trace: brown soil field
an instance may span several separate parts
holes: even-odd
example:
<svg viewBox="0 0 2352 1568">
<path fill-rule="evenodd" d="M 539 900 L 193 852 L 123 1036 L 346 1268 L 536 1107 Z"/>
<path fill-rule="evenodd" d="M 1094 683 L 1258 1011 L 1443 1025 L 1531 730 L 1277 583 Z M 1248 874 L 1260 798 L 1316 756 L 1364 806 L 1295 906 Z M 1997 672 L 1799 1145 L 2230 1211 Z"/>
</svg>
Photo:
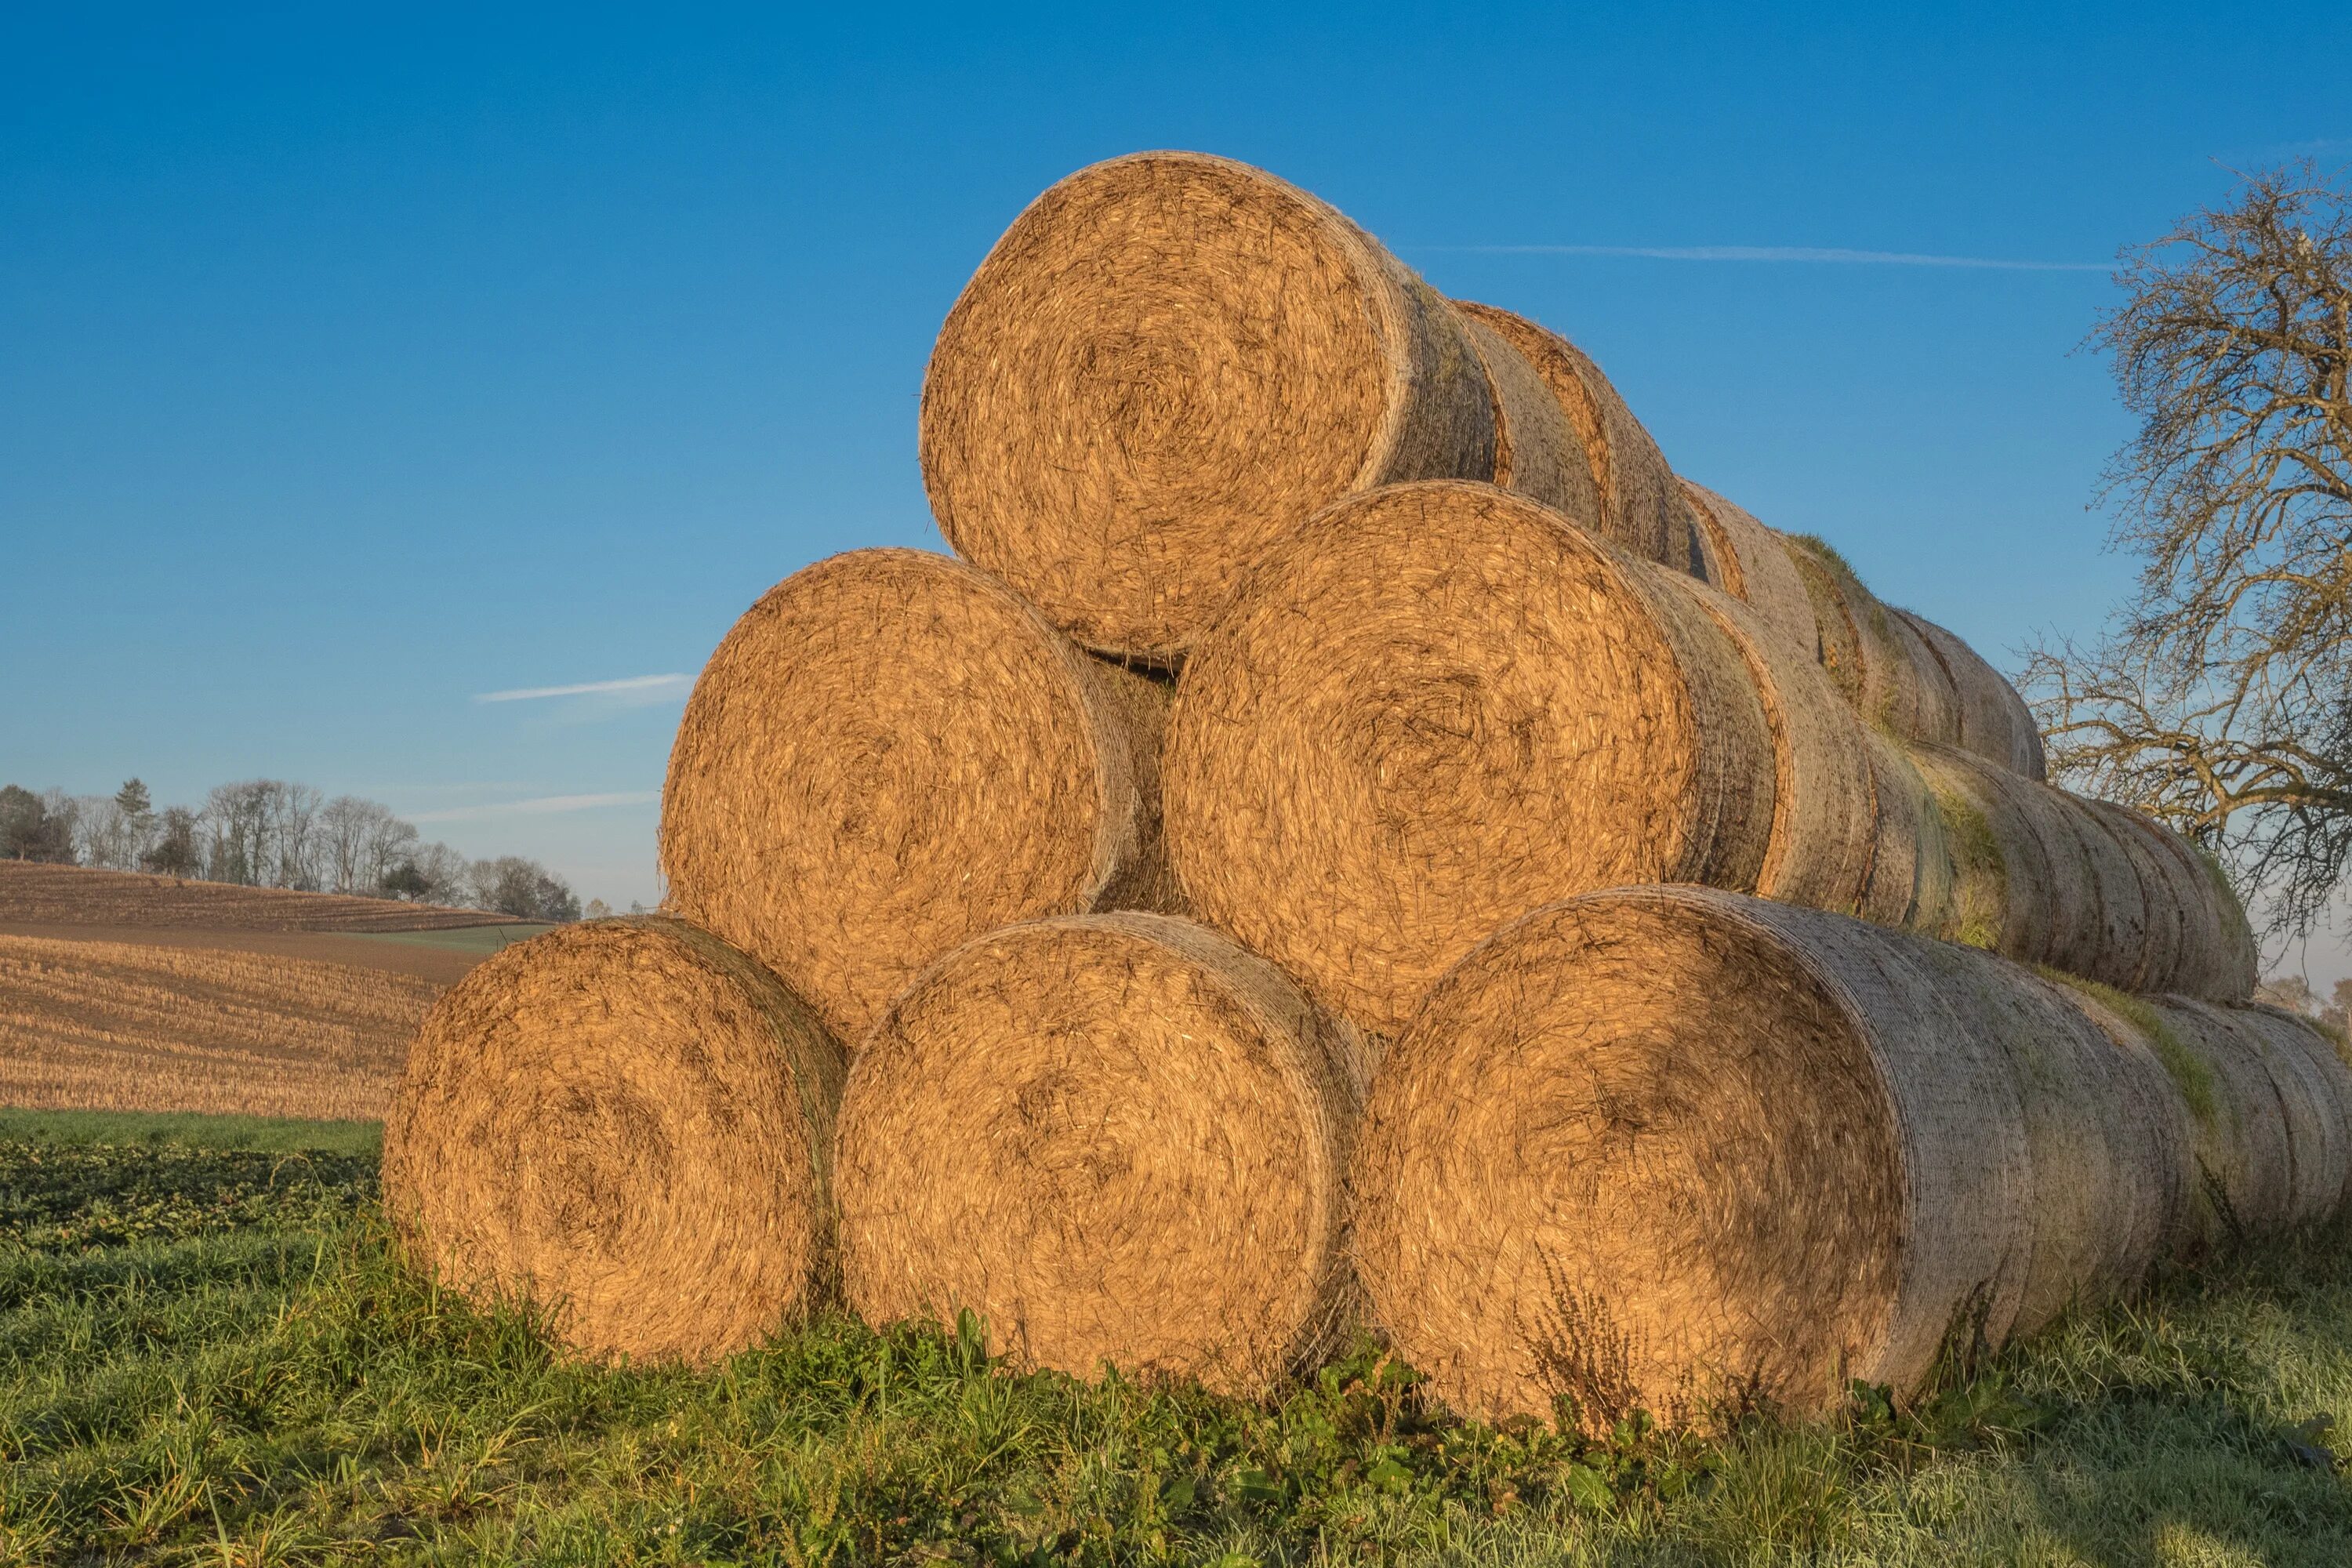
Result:
<svg viewBox="0 0 2352 1568">
<path fill-rule="evenodd" d="M 420 1019 L 444 986 L 424 976 L 300 957 L 184 946 L 0 936 L 0 1103 L 46 1109 L 187 1110 L 332 1120 L 380 1119 Z"/>
<path fill-rule="evenodd" d="M 162 876 L 26 862 L 0 861 L 0 928 L 85 926 L 339 932 L 391 932 L 512 923 L 512 917 L 483 911 L 365 898 L 236 886 Z"/>
</svg>

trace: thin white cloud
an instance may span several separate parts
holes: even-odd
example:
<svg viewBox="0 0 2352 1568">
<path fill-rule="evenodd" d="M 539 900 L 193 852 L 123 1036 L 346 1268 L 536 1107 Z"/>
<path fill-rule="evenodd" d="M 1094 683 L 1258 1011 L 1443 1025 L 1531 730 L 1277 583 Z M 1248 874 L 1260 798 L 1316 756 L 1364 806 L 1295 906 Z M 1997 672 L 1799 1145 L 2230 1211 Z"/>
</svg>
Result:
<svg viewBox="0 0 2352 1568">
<path fill-rule="evenodd" d="M 516 801 L 456 807 L 407 815 L 406 820 L 415 824 L 472 821 L 519 816 L 535 816 L 653 804 L 659 800 L 658 791 L 625 792 L 545 796 Z"/>
<path fill-rule="evenodd" d="M 670 673 L 548 687 L 509 689 L 475 695 L 474 701 L 484 703 L 505 702 L 597 695 L 614 695 L 648 701 L 673 693 L 681 693 L 690 688 L 693 679 L 691 675 Z"/>
<path fill-rule="evenodd" d="M 1706 262 L 1827 263 L 2033 271 L 2105 272 L 2112 264 L 1979 258 L 1825 247 L 1733 246 L 1660 247 L 1581 245 L 1485 245 L 1481 246 L 1429 246 L 1412 248 L 1464 253 L 1595 256 Z"/>
</svg>

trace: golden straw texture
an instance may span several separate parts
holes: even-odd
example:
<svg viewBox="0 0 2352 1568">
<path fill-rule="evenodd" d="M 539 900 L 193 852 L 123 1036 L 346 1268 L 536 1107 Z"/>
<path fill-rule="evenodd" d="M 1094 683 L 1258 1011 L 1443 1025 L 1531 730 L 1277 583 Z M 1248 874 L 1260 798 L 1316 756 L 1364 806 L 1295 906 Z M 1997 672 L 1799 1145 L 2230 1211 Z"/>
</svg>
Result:
<svg viewBox="0 0 2352 1568">
<path fill-rule="evenodd" d="M 1375 1033 L 1401 1026 L 1430 981 L 1497 924 L 1567 893 L 1633 882 L 1688 880 L 1752 889 L 1772 831 L 1774 769 L 1765 716 L 1739 652 L 1715 620 L 1645 563 L 1628 559 L 1547 509 L 1483 484 L 1433 482 L 1389 489 L 1334 504 L 1268 554 L 1197 648 L 1181 683 L 1163 763 L 1168 847 L 1187 906 L 1295 974 L 1327 1006 Z"/>
<path fill-rule="evenodd" d="M 1854 713 L 1841 700 L 1817 664 L 1777 636 L 1749 606 L 1694 579 L 1659 573 L 1655 581 L 1699 604 L 1738 648 L 1757 689 L 1769 727 L 1775 763 L 1772 826 L 1755 889 L 1762 896 L 1825 910 L 1861 913 L 1866 907 L 1879 829 L 1870 740 Z"/>
<path fill-rule="evenodd" d="M 1634 555 L 1685 572 L 1694 572 L 1700 558 L 1696 518 L 1655 443 L 1591 359 L 1562 337 L 1528 320 L 1496 307 L 1458 300 L 1455 307 L 1468 321 L 1484 326 L 1517 351 L 1552 393 L 1588 459 L 1598 508 L 1597 532 Z"/>
<path fill-rule="evenodd" d="M 843 1072 L 838 1048 L 810 1011 L 749 958 L 682 922 L 657 917 L 572 924 L 499 952 L 451 989 L 425 1019 L 384 1134 L 385 1208 L 419 1260 L 478 1300 L 524 1296 L 547 1312 L 564 1342 L 587 1356 L 707 1363 L 755 1343 L 823 1300 L 832 1268 L 831 1137 Z"/>
<path fill-rule="evenodd" d="M 1715 564 L 1707 578 L 1733 597 L 1748 605 L 1752 612 L 1791 648 L 1818 662 L 1820 648 L 1811 598 L 1780 536 L 1746 511 L 1713 491 L 1685 479 L 1680 484 L 1706 545 L 1706 554 Z"/>
<path fill-rule="evenodd" d="M 950 557 L 907 550 L 865 550 L 814 563 L 769 592 L 736 624 L 699 677 L 673 744 L 659 840 L 670 908 L 744 948 L 804 996 L 845 1041 L 855 1041 L 924 963 L 971 936 L 1014 920 L 1151 900 L 1166 894 L 1150 780 L 1163 687 L 1086 656 L 998 581 Z"/>
<path fill-rule="evenodd" d="M 1917 634 L 1945 670 L 1958 702 L 1958 731 L 1954 743 L 2038 782 L 2047 780 L 2042 741 L 2031 711 L 2016 689 L 1971 647 L 1948 630 L 1906 611 L 1895 610 L 1891 613 Z"/>
<path fill-rule="evenodd" d="M 1309 195 L 1247 164 L 1187 153 L 1144 153 L 1089 167 L 1050 187 L 1002 236 L 949 314 L 930 360 L 921 403 L 920 457 L 934 513 L 957 552 L 1003 577 L 1086 646 L 1130 657 L 1175 661 L 1259 550 L 1337 496 L 1393 481 L 1436 477 L 1492 478 L 1496 440 L 1488 383 L 1459 320 L 1445 301 L 1343 216 Z"/>
<path fill-rule="evenodd" d="M 1798 1409 L 1829 1408 L 1855 1376 L 1907 1389 L 1922 1378 L 1955 1322 L 2005 1334 L 2026 1286 L 2035 1186 L 2012 1065 L 1981 1014 L 1919 960 L 1920 940 L 1841 917 L 1701 889 L 1639 889 L 1593 894 L 1538 911 L 1505 928 L 1446 975 L 1377 1072 L 1355 1164 L 1355 1253 L 1376 1321 L 1446 1403 L 1473 1416 L 1549 1415 L 1566 1394 L 1589 1427 L 1638 1405 L 1681 1425 L 1757 1394 Z"/>
<path fill-rule="evenodd" d="M 1544 381 L 1516 348 L 1484 321 L 1465 315 L 1464 325 L 1487 374 L 1493 392 L 1496 434 L 1494 483 L 1558 510 L 1585 527 L 1597 527 L 1600 516 L 1599 498 L 1582 443 Z"/>
<path fill-rule="evenodd" d="M 844 1103 L 839 1169 L 847 1299 L 871 1322 L 972 1310 L 986 1320 L 992 1348 L 1022 1364 L 1093 1377 L 1108 1363 L 1131 1373 L 1193 1377 L 1224 1392 L 1251 1396 L 1327 1352 L 1351 1318 L 1351 1289 L 1340 1251 L 1345 1154 L 1360 1103 L 1363 1065 L 1353 1032 L 1321 1015 L 1271 965 L 1203 928 L 1161 915 L 1119 914 L 1033 921 L 985 935 L 942 959 L 903 994 L 859 1051 Z"/>
</svg>

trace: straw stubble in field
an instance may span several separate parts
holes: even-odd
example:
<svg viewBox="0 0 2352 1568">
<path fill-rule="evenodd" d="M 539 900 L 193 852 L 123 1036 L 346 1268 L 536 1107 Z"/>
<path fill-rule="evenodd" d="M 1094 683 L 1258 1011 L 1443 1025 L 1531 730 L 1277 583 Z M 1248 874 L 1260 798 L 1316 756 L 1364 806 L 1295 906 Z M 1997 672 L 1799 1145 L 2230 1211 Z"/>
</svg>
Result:
<svg viewBox="0 0 2352 1568">
<path fill-rule="evenodd" d="M 408 1040 L 441 986 L 422 977 L 287 957 L 215 950 L 0 936 L 0 1104 L 112 1110 L 182 1110 L 327 1119 L 374 1119 L 383 1115 Z"/>
</svg>

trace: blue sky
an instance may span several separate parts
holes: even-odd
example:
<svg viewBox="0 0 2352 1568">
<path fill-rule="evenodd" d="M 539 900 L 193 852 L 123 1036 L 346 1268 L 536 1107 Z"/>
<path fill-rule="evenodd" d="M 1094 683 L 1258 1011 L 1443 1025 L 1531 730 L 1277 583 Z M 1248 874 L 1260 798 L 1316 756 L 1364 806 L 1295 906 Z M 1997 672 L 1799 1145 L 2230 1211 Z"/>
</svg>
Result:
<svg viewBox="0 0 2352 1568">
<path fill-rule="evenodd" d="M 859 544 L 937 542 L 915 467 L 915 405 L 932 334 L 964 279 L 1028 198 L 1066 172 L 1139 147 L 1192 147 L 1255 161 L 1337 203 L 1445 290 L 1529 312 L 1591 349 L 1681 470 L 1844 551 L 1882 595 L 1952 626 L 2000 662 L 2037 628 L 2090 629 L 2128 577 L 2092 506 L 2101 463 L 2127 433 L 2104 363 L 2073 351 L 2107 300 L 2113 254 L 2228 190 L 2226 170 L 2308 152 L 2352 162 L 2352 100 L 2340 79 L 2352 18 L 2312 8 L 2284 36 L 2251 6 L 1885 8 L 1707 6 L 1423 9 L 1357 6 L 956 12 L 374 11 L 16 7 L 0 19 L 0 778 L 92 793 L 138 773 L 167 801 L 260 773 L 377 796 L 470 853 L 531 853 L 612 902 L 654 899 L 654 803 L 686 680 L 752 597 L 809 560 Z M 482 698 L 633 679 L 621 690 Z"/>
</svg>

